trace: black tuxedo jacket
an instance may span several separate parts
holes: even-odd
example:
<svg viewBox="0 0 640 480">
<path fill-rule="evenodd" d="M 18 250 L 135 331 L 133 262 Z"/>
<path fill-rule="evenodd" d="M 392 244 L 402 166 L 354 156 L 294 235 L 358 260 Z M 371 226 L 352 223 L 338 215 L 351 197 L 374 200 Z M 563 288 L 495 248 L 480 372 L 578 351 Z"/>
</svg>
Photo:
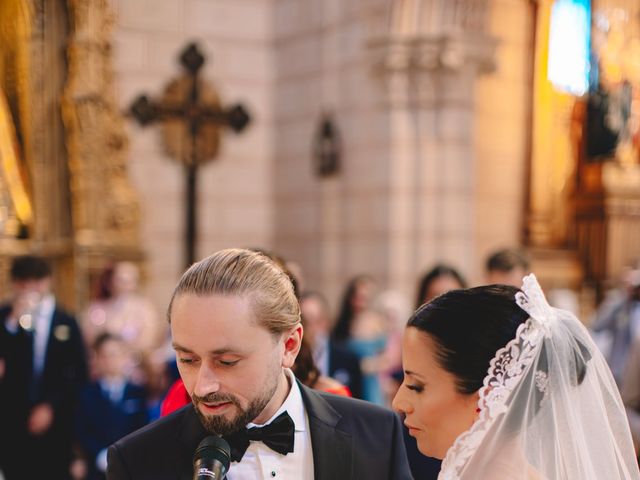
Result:
<svg viewBox="0 0 640 480">
<path fill-rule="evenodd" d="M 53 312 L 43 369 L 37 386 L 32 380 L 33 360 L 33 341 L 31 333 L 20 328 L 14 333 L 8 332 L 4 324 L 11 310 L 10 305 L 0 306 L 0 358 L 5 365 L 0 380 L 0 468 L 4 469 L 7 480 L 32 478 L 25 473 L 15 477 L 10 472 L 17 468 L 24 470 L 24 466 L 33 449 L 37 450 L 43 463 L 51 465 L 52 478 L 67 478 L 73 428 L 73 413 L 79 390 L 86 380 L 87 370 L 84 343 L 76 321 L 72 316 L 57 308 Z M 33 406 L 44 402 L 52 404 L 54 412 L 53 426 L 43 435 L 32 437 L 27 432 L 28 417 Z"/>
<path fill-rule="evenodd" d="M 80 388 L 86 382 L 87 376 L 86 354 L 83 340 L 76 321 L 73 317 L 57 307 L 52 316 L 43 369 L 37 388 L 32 385 L 33 355 L 33 341 L 30 333 L 19 327 L 16 333 L 9 333 L 4 325 L 11 310 L 10 305 L 0 306 L 0 356 L 5 362 L 5 372 L 0 382 L 4 394 L 0 400 L 0 405 L 27 410 L 37 403 L 47 402 L 53 405 L 55 410 L 71 413 Z M 9 402 L 17 402 L 10 406 Z"/>
<path fill-rule="evenodd" d="M 411 479 L 399 417 L 390 411 L 366 402 L 319 392 L 301 386 L 302 395 L 309 421 L 314 463 L 314 476 L 316 480 L 352 479 L 357 480 L 400 480 Z M 168 416 L 120 440 L 109 448 L 107 480 L 191 480 L 193 476 L 192 456 L 199 442 L 208 435 L 202 426 L 192 406 L 188 405 Z"/>
</svg>

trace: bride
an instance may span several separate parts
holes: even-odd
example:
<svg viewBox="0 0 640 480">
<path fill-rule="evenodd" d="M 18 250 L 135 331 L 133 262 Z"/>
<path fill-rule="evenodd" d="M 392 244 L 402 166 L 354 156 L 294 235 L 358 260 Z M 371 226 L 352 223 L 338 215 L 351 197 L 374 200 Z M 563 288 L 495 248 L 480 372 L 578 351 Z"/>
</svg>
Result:
<svg viewBox="0 0 640 480">
<path fill-rule="evenodd" d="M 394 407 L 406 415 L 405 423 L 423 455 L 444 459 L 438 480 L 469 479 L 514 480 L 591 480 L 640 479 L 640 474 L 623 405 L 611 373 L 584 326 L 570 313 L 549 306 L 534 276 L 525 277 L 522 289 L 498 285 L 451 291 L 422 306 L 409 320 L 403 339 L 404 382 L 394 400 Z"/>
</svg>

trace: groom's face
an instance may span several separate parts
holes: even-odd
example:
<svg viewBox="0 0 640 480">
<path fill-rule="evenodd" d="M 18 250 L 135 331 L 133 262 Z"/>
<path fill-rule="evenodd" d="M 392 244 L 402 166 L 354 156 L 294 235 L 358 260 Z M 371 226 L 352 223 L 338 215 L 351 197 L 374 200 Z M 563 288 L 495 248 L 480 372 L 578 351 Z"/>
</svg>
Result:
<svg viewBox="0 0 640 480">
<path fill-rule="evenodd" d="M 250 299 L 246 296 L 218 295 L 199 296 L 192 294 L 182 294 L 175 298 L 171 313 L 171 328 L 180 374 L 201 420 L 206 429 L 213 433 L 224 434 L 240 429 L 250 422 L 262 423 L 270 417 L 270 405 L 280 381 L 286 382 L 282 368 L 289 366 L 285 343 L 286 335 L 274 335 L 257 322 Z"/>
</svg>

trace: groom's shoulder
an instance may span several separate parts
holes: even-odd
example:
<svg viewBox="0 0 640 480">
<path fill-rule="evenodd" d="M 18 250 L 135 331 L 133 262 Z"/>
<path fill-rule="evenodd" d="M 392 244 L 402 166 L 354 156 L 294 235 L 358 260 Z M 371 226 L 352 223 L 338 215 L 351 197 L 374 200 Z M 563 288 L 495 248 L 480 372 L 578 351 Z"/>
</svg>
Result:
<svg viewBox="0 0 640 480">
<path fill-rule="evenodd" d="M 156 443 L 159 439 L 168 438 L 175 439 L 179 431 L 179 427 L 192 407 L 188 405 L 166 416 L 152 422 L 120 439 L 114 444 L 119 448 L 146 448 L 151 442 Z"/>
<path fill-rule="evenodd" d="M 393 412 L 388 409 L 367 401 L 339 395 L 323 392 L 318 392 L 318 394 L 335 408 L 338 410 L 363 412 L 364 414 L 377 415 L 386 415 Z"/>
<path fill-rule="evenodd" d="M 200 432 L 189 432 L 189 427 L 200 420 L 194 414 L 192 419 L 193 406 L 189 405 L 167 416 L 153 422 L 119 440 L 109 447 L 107 454 L 107 468 L 106 479 L 113 480 L 153 478 L 159 480 L 163 479 L 174 478 L 176 468 L 180 469 L 187 468 L 180 478 L 184 478 L 185 473 L 191 479 L 190 456 L 184 457 L 185 453 L 194 451 L 197 444 L 196 439 L 193 448 L 183 447 L 183 442 L 191 442 Z M 191 434 L 193 438 L 184 436 Z"/>
<path fill-rule="evenodd" d="M 397 415 L 391 410 L 366 401 L 332 394 L 323 392 L 316 393 L 325 401 L 345 420 L 352 422 L 360 423 L 375 422 L 380 426 L 380 422 L 386 422 L 390 425 L 398 420 Z"/>
</svg>

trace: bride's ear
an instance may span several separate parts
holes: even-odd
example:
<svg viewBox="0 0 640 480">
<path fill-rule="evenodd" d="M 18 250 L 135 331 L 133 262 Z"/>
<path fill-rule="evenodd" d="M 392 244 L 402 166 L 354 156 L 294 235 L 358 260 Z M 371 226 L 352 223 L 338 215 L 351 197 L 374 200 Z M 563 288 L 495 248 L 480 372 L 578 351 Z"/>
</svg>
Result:
<svg viewBox="0 0 640 480">
<path fill-rule="evenodd" d="M 473 412 L 474 418 L 476 418 L 480 415 L 481 408 L 479 404 L 480 395 L 479 390 L 469 395 L 468 402 L 469 400 L 469 409 Z"/>
</svg>

